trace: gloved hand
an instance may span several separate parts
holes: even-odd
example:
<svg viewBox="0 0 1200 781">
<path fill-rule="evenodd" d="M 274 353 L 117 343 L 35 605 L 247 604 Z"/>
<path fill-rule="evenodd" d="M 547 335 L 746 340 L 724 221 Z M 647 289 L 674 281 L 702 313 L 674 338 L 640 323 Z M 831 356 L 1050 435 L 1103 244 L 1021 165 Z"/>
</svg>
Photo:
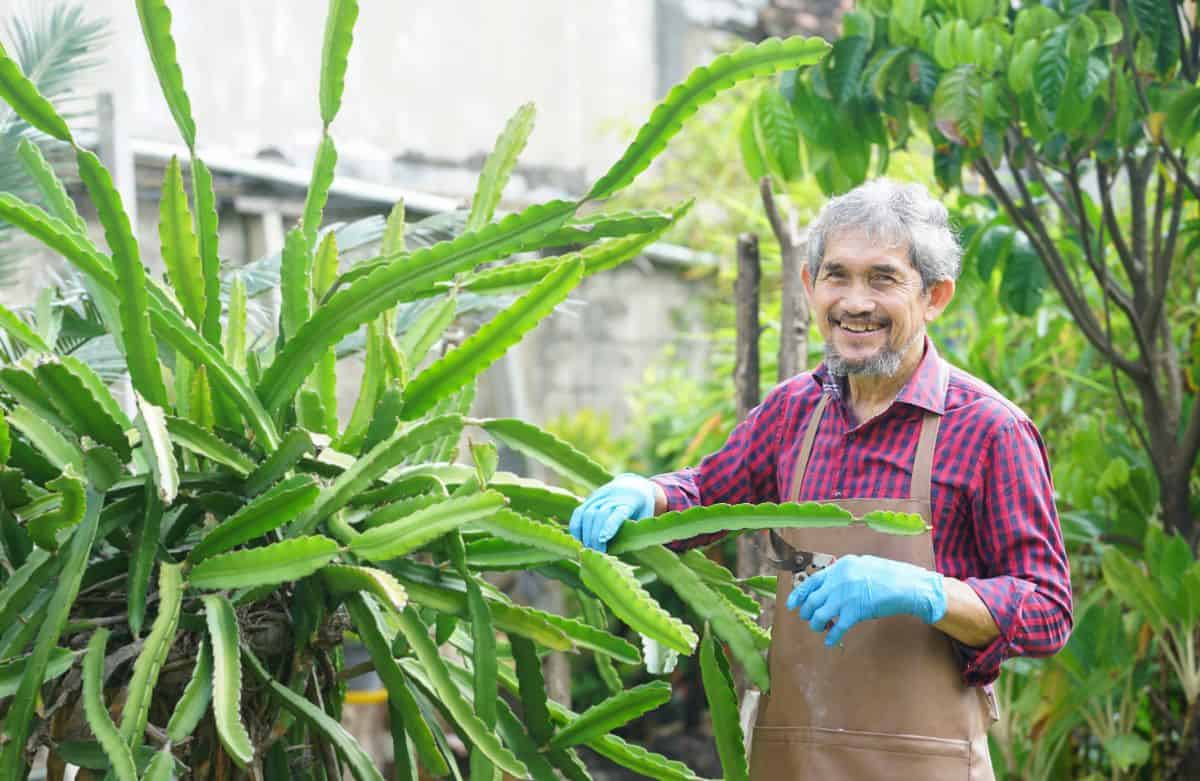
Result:
<svg viewBox="0 0 1200 781">
<path fill-rule="evenodd" d="M 569 526 L 570 533 L 588 547 L 603 552 L 607 550 L 607 544 L 617 533 L 626 520 L 639 520 L 654 515 L 656 493 L 655 486 L 651 481 L 631 473 L 623 473 L 592 493 L 573 512 Z"/>
<path fill-rule="evenodd" d="M 849 555 L 838 559 L 833 565 L 816 573 L 794 588 L 787 600 L 787 609 L 797 610 L 801 618 L 808 622 L 814 631 L 823 631 L 830 621 L 837 620 L 824 641 L 828 647 L 838 644 L 846 632 L 860 621 L 909 613 L 930 624 L 940 621 L 945 614 L 947 605 L 942 574 L 907 563 L 868 555 Z"/>
</svg>

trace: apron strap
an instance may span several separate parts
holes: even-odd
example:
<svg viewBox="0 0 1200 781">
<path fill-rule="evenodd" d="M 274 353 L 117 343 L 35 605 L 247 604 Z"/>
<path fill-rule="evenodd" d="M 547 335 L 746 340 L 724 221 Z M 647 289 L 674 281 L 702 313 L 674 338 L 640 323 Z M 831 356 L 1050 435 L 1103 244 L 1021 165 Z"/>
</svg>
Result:
<svg viewBox="0 0 1200 781">
<path fill-rule="evenodd" d="M 798 499 L 817 431 L 825 409 L 830 398 L 829 394 L 823 393 L 814 410 L 807 425 L 795 468 L 793 474 L 793 478 L 789 493 L 789 501 L 796 502 Z"/>
<path fill-rule="evenodd" d="M 925 412 L 917 446 L 910 486 L 910 495 L 913 500 L 932 501 L 932 475 L 933 453 L 942 416 L 931 412 Z"/>
</svg>

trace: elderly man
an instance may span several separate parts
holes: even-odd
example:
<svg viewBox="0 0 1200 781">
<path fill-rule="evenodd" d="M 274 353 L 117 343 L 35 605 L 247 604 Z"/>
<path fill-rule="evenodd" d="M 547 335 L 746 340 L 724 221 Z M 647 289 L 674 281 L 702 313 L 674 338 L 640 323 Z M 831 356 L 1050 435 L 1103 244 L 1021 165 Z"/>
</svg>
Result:
<svg viewBox="0 0 1200 781">
<path fill-rule="evenodd" d="M 797 501 L 830 501 L 858 516 L 875 509 L 919 513 L 932 530 L 920 536 L 893 536 L 860 525 L 834 529 L 785 529 L 770 535 L 780 557 L 802 551 L 833 554 L 835 562 L 795 585 L 791 575 L 779 578 L 770 659 L 772 691 L 761 699 L 753 739 L 751 779 L 992 779 L 985 732 L 997 713 L 990 688 L 1003 660 L 1015 655 L 1044 656 L 1059 651 L 1071 631 L 1072 605 L 1069 575 L 1043 442 L 1031 419 L 994 389 L 940 358 L 925 329 L 951 303 L 962 254 L 943 207 L 922 188 L 879 179 L 830 201 L 810 227 L 803 282 L 826 347 L 824 363 L 777 386 L 735 429 L 724 446 L 694 467 L 649 479 L 626 474 L 594 492 L 574 513 L 569 529 L 586 545 L 603 550 L 623 522 L 700 504 Z M 711 537 L 687 541 L 686 547 L 712 542 Z"/>
</svg>

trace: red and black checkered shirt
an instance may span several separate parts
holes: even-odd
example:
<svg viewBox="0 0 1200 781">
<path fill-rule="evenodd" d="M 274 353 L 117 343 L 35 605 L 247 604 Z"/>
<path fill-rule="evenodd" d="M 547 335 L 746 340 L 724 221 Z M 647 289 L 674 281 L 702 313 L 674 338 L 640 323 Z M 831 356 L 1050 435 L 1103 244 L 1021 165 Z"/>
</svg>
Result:
<svg viewBox="0 0 1200 781">
<path fill-rule="evenodd" d="M 1045 449 L 1038 430 L 1022 411 L 981 380 L 951 366 L 946 396 L 939 399 L 939 356 L 929 340 L 917 371 L 885 412 L 858 426 L 843 399 L 842 384 L 822 366 L 779 384 L 734 430 L 724 446 L 695 467 L 654 477 L 666 494 L 670 511 L 717 503 L 780 502 L 787 498 L 806 425 L 822 393 L 833 395 L 818 428 L 799 501 L 834 500 L 841 498 L 908 498 L 912 468 L 923 415 L 928 410 L 942 415 L 933 463 L 933 541 L 937 571 L 968 583 L 985 602 L 1000 630 L 999 638 L 981 650 L 958 645 L 967 684 L 982 685 L 994 680 L 1004 659 L 1017 655 L 1048 656 L 1064 646 L 1072 626 L 1072 600 L 1068 562 L 1061 535 Z M 716 534 L 678 543 L 677 549 L 707 544 L 723 535 Z"/>
</svg>

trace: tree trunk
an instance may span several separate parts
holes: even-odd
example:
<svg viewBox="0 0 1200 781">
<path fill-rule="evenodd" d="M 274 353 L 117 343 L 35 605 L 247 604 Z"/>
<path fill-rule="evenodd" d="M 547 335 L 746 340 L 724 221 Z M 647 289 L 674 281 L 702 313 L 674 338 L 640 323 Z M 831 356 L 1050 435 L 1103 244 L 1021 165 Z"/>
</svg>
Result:
<svg viewBox="0 0 1200 781">
<path fill-rule="evenodd" d="M 752 234 L 741 234 L 737 242 L 738 273 L 735 285 L 736 315 L 736 354 L 734 376 L 737 417 L 739 422 L 761 401 L 759 343 L 760 327 L 759 319 L 761 271 L 758 238 Z M 736 575 L 741 578 L 764 574 L 766 567 L 766 547 L 762 532 L 741 534 L 737 540 L 737 556 Z M 745 678 L 739 667 L 734 678 L 740 701 L 746 689 Z M 761 608 L 759 623 L 768 626 L 771 620 L 764 599 L 758 597 Z"/>
</svg>

